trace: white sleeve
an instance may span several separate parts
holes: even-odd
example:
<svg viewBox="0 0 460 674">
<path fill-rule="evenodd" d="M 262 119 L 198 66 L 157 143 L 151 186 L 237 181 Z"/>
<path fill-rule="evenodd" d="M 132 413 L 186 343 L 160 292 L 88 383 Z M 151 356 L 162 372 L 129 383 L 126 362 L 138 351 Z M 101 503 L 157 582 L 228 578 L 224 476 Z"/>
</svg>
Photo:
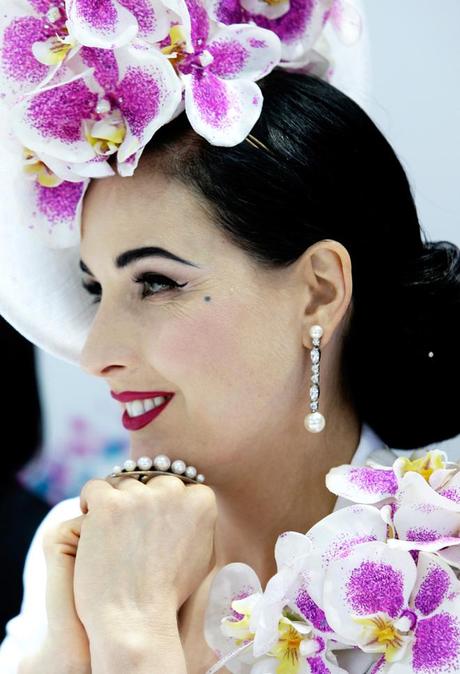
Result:
<svg viewBox="0 0 460 674">
<path fill-rule="evenodd" d="M 23 576 L 23 597 L 20 613 L 6 624 L 6 637 L 0 645 L 0 674 L 16 674 L 21 660 L 27 656 L 36 652 L 40 649 L 47 631 L 46 596 L 46 564 L 42 544 L 43 532 L 49 525 L 77 517 L 81 515 L 79 497 L 63 500 L 53 507 L 39 525 L 33 538 L 26 557 Z"/>
</svg>

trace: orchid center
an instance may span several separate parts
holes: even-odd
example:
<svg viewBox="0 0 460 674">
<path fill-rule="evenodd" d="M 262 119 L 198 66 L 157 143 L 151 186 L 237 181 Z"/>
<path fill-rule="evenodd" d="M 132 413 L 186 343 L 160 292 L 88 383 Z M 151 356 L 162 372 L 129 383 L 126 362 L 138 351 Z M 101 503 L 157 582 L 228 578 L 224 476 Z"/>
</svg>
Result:
<svg viewBox="0 0 460 674">
<path fill-rule="evenodd" d="M 95 122 L 86 120 L 84 124 L 85 137 L 90 144 L 97 155 L 107 156 L 115 153 L 123 142 L 126 135 L 126 128 L 120 110 L 114 110 L 101 119 Z"/>
<path fill-rule="evenodd" d="M 353 617 L 354 621 L 362 625 L 365 631 L 366 645 L 372 647 L 373 651 L 383 653 L 388 662 L 395 660 L 398 653 L 405 645 L 415 626 L 416 618 L 412 611 L 405 611 L 402 616 L 395 620 L 391 619 L 387 614 L 381 613 L 368 617 Z"/>
<path fill-rule="evenodd" d="M 279 664 L 276 670 L 276 674 L 297 674 L 300 665 L 301 657 L 309 657 L 317 655 L 324 647 L 322 640 L 314 637 L 311 625 L 299 620 L 292 620 L 283 614 L 278 625 L 279 638 L 275 646 L 269 651 L 268 655 L 275 657 L 279 660 Z"/>
<path fill-rule="evenodd" d="M 413 460 L 406 458 L 405 457 L 402 463 L 402 473 L 403 475 L 408 472 L 418 472 L 427 482 L 434 471 L 445 468 L 445 462 L 442 457 L 442 454 L 435 450 L 431 450 L 423 457 Z"/>
<path fill-rule="evenodd" d="M 33 151 L 28 148 L 24 148 L 23 151 L 24 164 L 23 169 L 25 173 L 35 178 L 40 185 L 44 187 L 55 187 L 59 185 L 64 181 L 60 178 L 41 160 L 39 158 Z"/>
<path fill-rule="evenodd" d="M 187 55 L 186 48 L 187 43 L 185 27 L 181 24 L 177 24 L 172 26 L 169 33 L 169 44 L 161 48 L 161 52 L 167 56 L 176 71 L 179 64 Z"/>
</svg>

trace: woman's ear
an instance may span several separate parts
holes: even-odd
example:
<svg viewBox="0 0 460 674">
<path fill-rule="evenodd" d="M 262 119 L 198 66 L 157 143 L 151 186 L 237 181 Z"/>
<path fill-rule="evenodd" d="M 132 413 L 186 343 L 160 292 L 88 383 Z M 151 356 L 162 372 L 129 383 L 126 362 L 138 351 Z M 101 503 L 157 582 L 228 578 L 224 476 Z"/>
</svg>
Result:
<svg viewBox="0 0 460 674">
<path fill-rule="evenodd" d="M 352 298 L 352 270 L 351 259 L 347 249 L 340 243 L 334 240 L 326 239 L 318 242 L 308 248 L 297 262 L 306 291 L 303 295 L 304 300 L 303 311 L 303 342 L 305 346 L 311 347 L 311 339 L 309 332 L 312 325 L 319 324 L 323 328 L 322 347 L 326 345 L 331 338 L 340 322 L 346 313 Z"/>
</svg>

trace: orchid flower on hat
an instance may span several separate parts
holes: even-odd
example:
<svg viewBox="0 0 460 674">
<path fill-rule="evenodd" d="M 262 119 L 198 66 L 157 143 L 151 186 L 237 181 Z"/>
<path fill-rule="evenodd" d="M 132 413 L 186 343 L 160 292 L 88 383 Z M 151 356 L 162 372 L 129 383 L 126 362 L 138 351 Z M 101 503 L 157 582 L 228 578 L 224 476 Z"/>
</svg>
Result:
<svg viewBox="0 0 460 674">
<path fill-rule="evenodd" d="M 80 235 L 79 221 L 84 193 L 91 179 L 115 175 L 109 157 L 116 155 L 116 170 L 121 177 L 133 175 L 143 151 L 158 129 L 184 111 L 193 129 L 213 145 L 234 146 L 246 138 L 261 114 L 264 96 L 256 82 L 278 67 L 327 70 L 327 60 L 313 49 L 328 21 L 338 30 L 353 23 L 340 0 L 284 0 L 273 2 L 253 0 L 223 4 L 202 0 L 15 0 L 0 14 L 0 98 L 9 107 L 10 138 L 23 158 L 24 182 L 17 187 L 28 228 L 53 248 L 67 248 L 78 243 Z"/>
</svg>

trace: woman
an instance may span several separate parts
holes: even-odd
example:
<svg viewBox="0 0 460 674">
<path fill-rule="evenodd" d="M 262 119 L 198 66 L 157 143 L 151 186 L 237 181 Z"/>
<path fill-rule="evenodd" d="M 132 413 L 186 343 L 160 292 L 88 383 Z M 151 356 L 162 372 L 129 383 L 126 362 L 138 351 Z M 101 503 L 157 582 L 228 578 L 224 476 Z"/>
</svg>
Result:
<svg viewBox="0 0 460 674">
<path fill-rule="evenodd" d="M 336 498 L 325 488 L 324 477 L 333 465 L 364 461 L 372 450 L 387 446 L 411 448 L 439 442 L 460 432 L 448 381 L 457 379 L 459 364 L 454 348 L 458 335 L 460 251 L 452 244 L 423 242 L 409 183 L 394 152 L 364 111 L 347 96 L 317 77 L 274 70 L 262 83 L 264 110 L 252 133 L 258 144 L 244 142 L 231 148 L 213 147 L 192 131 L 183 115 L 159 130 L 130 181 L 117 176 L 93 182 L 85 196 L 81 234 L 82 282 L 99 305 L 81 355 L 81 368 L 105 381 L 109 391 L 163 394 L 169 401 L 154 421 L 132 432 L 131 459 L 156 453 L 182 458 L 205 472 L 206 484 L 187 485 L 166 475 L 143 484 L 135 480 L 92 480 L 83 487 L 79 504 L 72 502 L 74 518 L 60 503 L 49 516 L 46 542 L 48 627 L 39 650 L 21 663 L 19 674 L 66 672 L 162 672 L 200 674 L 217 660 L 203 637 L 203 624 L 210 584 L 218 569 L 235 560 L 252 565 L 264 585 L 275 572 L 273 548 L 280 531 L 305 531 L 333 510 Z M 311 327 L 321 325 L 320 410 L 326 422 L 322 432 L 308 432 L 306 423 L 311 375 Z M 433 390 L 444 392 L 442 417 L 433 412 Z M 364 666 L 357 657 L 347 663 L 350 672 L 362 672 Z M 127 251 L 155 246 L 148 256 L 129 255 Z"/>
</svg>

